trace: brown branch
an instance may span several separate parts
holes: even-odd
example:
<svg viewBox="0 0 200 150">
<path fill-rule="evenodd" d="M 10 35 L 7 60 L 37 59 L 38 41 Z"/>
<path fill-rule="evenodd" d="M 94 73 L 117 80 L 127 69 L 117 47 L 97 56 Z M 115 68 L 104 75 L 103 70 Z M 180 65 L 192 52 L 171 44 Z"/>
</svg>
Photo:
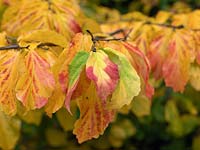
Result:
<svg viewBox="0 0 200 150">
<path fill-rule="evenodd" d="M 164 24 L 156 23 L 148 21 L 143 24 L 151 25 L 154 25 L 164 27 L 176 29 L 182 29 L 185 27 L 182 25 L 176 26 L 168 24 Z"/>
<path fill-rule="evenodd" d="M 14 45 L 3 46 L 5 47 L 0 47 L 0 50 L 8 50 L 15 49 L 17 50 L 27 48 L 30 46 L 25 47 L 21 47 L 17 44 L 12 44 Z"/>
<path fill-rule="evenodd" d="M 0 51 L 7 50 L 18 50 L 22 49 L 29 48 L 29 45 L 25 47 L 21 47 L 17 44 L 12 44 L 14 45 L 11 45 L 0 47 Z M 44 46 L 57 46 L 55 44 L 47 43 L 42 43 L 37 46 L 39 48 L 43 48 L 44 50 Z"/>
</svg>

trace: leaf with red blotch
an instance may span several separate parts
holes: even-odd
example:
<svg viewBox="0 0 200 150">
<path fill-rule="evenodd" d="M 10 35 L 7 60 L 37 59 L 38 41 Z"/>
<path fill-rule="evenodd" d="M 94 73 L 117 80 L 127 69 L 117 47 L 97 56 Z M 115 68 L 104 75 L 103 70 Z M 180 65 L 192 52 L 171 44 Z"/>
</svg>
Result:
<svg viewBox="0 0 200 150">
<path fill-rule="evenodd" d="M 151 98 L 154 93 L 154 88 L 148 83 L 150 71 L 151 69 L 149 61 L 142 51 L 139 50 L 136 46 L 129 42 L 123 42 L 114 41 L 107 43 L 103 43 L 103 47 L 108 47 L 120 52 L 123 53 L 130 62 L 134 68 L 135 68 L 137 72 L 140 77 L 141 83 L 141 93 L 146 95 L 149 98 Z"/>
<path fill-rule="evenodd" d="M 123 42 L 123 44 L 129 52 L 132 57 L 132 64 L 143 81 L 144 83 L 145 88 L 143 89 L 145 89 L 145 93 L 148 98 L 151 98 L 154 93 L 154 88 L 148 83 L 149 77 L 149 76 L 151 69 L 150 63 L 148 59 L 144 54 L 144 53 L 140 51 L 137 47 L 129 43 L 125 42 Z"/>
<path fill-rule="evenodd" d="M 128 59 L 124 54 L 113 49 L 108 47 L 102 49 L 107 55 L 108 53 L 109 59 L 110 59 L 118 66 L 119 70 L 119 77 L 120 75 L 119 81 L 116 88 L 112 94 L 111 100 L 109 102 L 109 108 L 115 109 L 119 109 L 123 107 L 125 105 L 129 105 L 135 96 L 136 96 L 140 93 L 141 89 L 141 85 L 140 78 Z"/>
<path fill-rule="evenodd" d="M 87 77 L 95 83 L 98 95 L 101 100 L 106 101 L 107 97 L 112 94 L 116 87 L 119 79 L 119 75 L 118 66 L 110 60 L 107 54 L 101 50 L 97 50 L 96 52 L 90 52 L 90 55 L 86 64 L 86 73 Z"/>
<path fill-rule="evenodd" d="M 25 107 L 29 110 L 30 110 L 43 107 L 48 101 L 49 97 L 51 96 L 53 91 L 55 87 L 55 82 L 53 74 L 50 67 L 50 64 L 41 53 L 37 52 L 41 50 L 42 49 L 36 49 L 34 50 L 32 49 L 28 51 L 28 52 L 25 56 L 21 61 L 21 74 L 18 81 L 15 89 L 16 91 L 16 96 L 18 100 L 22 102 Z M 26 53 L 25 50 L 24 53 Z"/>
<path fill-rule="evenodd" d="M 83 95 L 77 102 L 80 110 L 80 118 L 76 121 L 73 132 L 76 136 L 78 140 L 79 144 L 80 143 L 84 142 L 93 138 L 98 138 L 104 131 L 110 122 L 114 119 L 115 111 L 113 110 L 109 110 L 108 111 L 106 102 L 101 100 L 97 94 L 94 83 L 92 82 L 91 82 L 89 87 L 85 93 Z"/>
<path fill-rule="evenodd" d="M 20 52 L 15 50 L 10 50 L 8 51 L 1 51 L 0 54 L 0 107 L 6 114 L 11 115 L 15 115 L 17 110 L 16 103 L 16 98 L 14 90 L 17 81 L 19 76 L 18 71 L 19 70 L 18 66 L 20 58 Z"/>
<path fill-rule="evenodd" d="M 171 87 L 175 90 L 173 91 L 178 91 L 183 92 L 184 88 L 187 83 L 189 79 L 189 71 L 191 63 L 194 61 L 195 55 L 195 45 L 194 40 L 190 32 L 190 31 L 183 29 L 182 30 L 178 30 L 174 31 L 169 43 L 168 48 L 168 55 L 163 65 L 162 70 L 163 75 L 166 85 Z"/>
</svg>

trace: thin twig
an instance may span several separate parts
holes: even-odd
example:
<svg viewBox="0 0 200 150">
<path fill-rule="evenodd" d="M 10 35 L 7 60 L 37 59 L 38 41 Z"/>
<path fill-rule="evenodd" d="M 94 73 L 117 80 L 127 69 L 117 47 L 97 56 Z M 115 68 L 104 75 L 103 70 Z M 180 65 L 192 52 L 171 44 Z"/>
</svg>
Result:
<svg viewBox="0 0 200 150">
<path fill-rule="evenodd" d="M 124 33 L 124 29 L 119 29 L 113 32 L 109 33 L 110 36 L 114 36 L 116 34 L 120 33 Z"/>
<path fill-rule="evenodd" d="M 96 52 L 96 46 L 95 48 L 96 41 L 92 33 L 88 30 L 86 30 L 89 35 L 91 36 L 93 44 L 91 50 L 94 52 Z"/>
</svg>

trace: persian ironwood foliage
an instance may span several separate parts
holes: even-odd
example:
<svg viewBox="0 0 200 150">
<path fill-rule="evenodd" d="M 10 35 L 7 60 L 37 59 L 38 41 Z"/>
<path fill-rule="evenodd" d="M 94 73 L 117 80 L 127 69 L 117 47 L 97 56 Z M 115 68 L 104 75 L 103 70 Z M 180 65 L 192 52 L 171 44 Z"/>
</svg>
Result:
<svg viewBox="0 0 200 150">
<path fill-rule="evenodd" d="M 4 122 L 4 126 L 0 127 L 0 134 L 4 128 L 12 128 L 10 122 L 20 119 L 38 124 L 38 120 L 29 120 L 24 116 L 28 115 L 41 117 L 44 112 L 50 117 L 58 111 L 57 115 L 59 120 L 62 109 L 65 107 L 69 113 L 65 117 L 72 118 L 73 122 L 72 129 L 77 138 L 79 143 L 98 137 L 103 134 L 108 125 L 115 120 L 116 114 L 126 107 L 128 111 L 135 108 L 128 108 L 134 104 L 138 99 L 148 104 L 154 93 L 153 84 L 150 84 L 149 79 L 151 75 L 154 80 L 164 80 L 165 84 L 178 92 L 183 92 L 189 81 L 196 90 L 200 90 L 200 47 L 199 42 L 200 34 L 200 26 L 198 22 L 200 19 L 199 10 L 182 14 L 175 14 L 167 12 L 159 12 L 155 18 L 148 17 L 138 12 L 132 12 L 128 14 L 122 15 L 118 13 L 113 13 L 113 19 L 102 19 L 100 24 L 86 17 L 76 1 L 72 0 L 23 0 L 17 1 L 13 0 L 5 1 L 7 8 L 4 13 L 1 26 L 2 32 L 0 35 L 0 108 L 2 111 L 0 121 Z M 17 133 L 11 144 L 12 149 L 19 135 L 20 122 L 16 127 Z M 79 109 L 80 114 L 74 119 L 75 112 L 74 109 Z M 9 145 L 0 143 L 0 147 L 7 149 Z M 12 129 L 5 135 L 6 139 L 12 134 Z M 109 9 L 104 9 L 105 13 L 109 13 Z M 13 117 L 11 120 L 5 114 Z"/>
</svg>

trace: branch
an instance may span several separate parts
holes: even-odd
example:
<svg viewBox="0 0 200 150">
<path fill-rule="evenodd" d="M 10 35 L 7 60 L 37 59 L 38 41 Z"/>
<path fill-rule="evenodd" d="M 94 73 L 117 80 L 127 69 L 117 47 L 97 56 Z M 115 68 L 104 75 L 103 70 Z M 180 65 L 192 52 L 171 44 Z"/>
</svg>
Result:
<svg viewBox="0 0 200 150">
<path fill-rule="evenodd" d="M 3 46 L 5 47 L 0 47 L 0 50 L 5 50 L 18 49 L 29 48 L 27 47 L 21 47 L 17 44 L 13 44 L 15 45 Z"/>
<path fill-rule="evenodd" d="M 15 50 L 13 49 L 17 50 L 27 48 L 29 48 L 29 45 L 25 47 L 21 47 L 17 44 L 12 44 L 14 45 L 11 45 L 0 47 L 0 51 L 9 50 Z M 44 46 L 57 46 L 55 44 L 47 43 L 42 43 L 38 45 L 38 48 L 42 48 L 45 49 Z"/>
<path fill-rule="evenodd" d="M 176 26 L 168 24 L 152 23 L 154 22 L 146 21 L 148 22 L 143 23 L 145 24 L 154 25 L 164 27 L 176 29 L 182 29 L 185 27 L 182 25 Z"/>
</svg>

